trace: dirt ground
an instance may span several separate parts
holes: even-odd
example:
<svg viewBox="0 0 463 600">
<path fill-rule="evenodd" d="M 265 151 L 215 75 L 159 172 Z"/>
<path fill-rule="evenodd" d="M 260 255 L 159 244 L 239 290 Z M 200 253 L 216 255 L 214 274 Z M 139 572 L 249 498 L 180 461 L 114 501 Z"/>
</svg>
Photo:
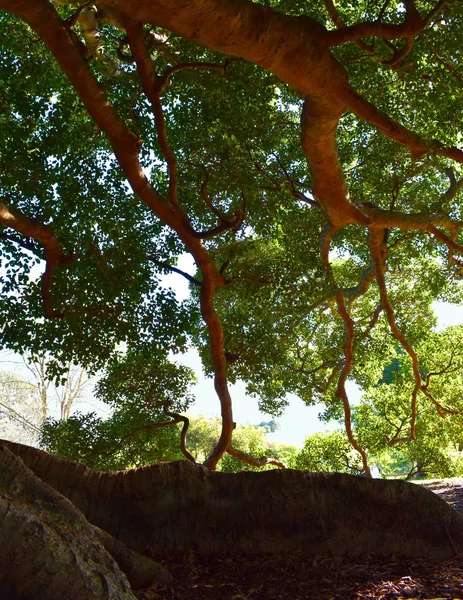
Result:
<svg viewBox="0 0 463 600">
<path fill-rule="evenodd" d="M 176 579 L 173 587 L 156 586 L 138 593 L 139 600 L 362 600 L 423 599 L 463 599 L 463 555 L 459 555 L 448 561 L 436 563 L 412 560 L 393 559 L 389 562 L 369 557 L 360 562 L 341 558 L 332 558 L 302 555 L 269 556 L 234 555 L 211 559 L 192 553 L 186 556 L 170 557 L 165 563 Z M 463 511 L 463 487 L 461 483 L 436 482 L 427 484 L 430 489 L 441 496 L 458 511 Z"/>
</svg>

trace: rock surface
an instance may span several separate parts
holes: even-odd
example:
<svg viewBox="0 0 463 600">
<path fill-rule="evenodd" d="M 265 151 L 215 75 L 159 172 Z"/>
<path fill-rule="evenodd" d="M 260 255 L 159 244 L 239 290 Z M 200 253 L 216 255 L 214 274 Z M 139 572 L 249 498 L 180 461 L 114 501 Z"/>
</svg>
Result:
<svg viewBox="0 0 463 600">
<path fill-rule="evenodd" d="M 125 576 L 97 538 L 92 527 L 72 503 L 39 479 L 4 445 L 0 445 L 0 598 L 11 600 L 88 600 L 131 600 L 135 599 Z"/>
</svg>

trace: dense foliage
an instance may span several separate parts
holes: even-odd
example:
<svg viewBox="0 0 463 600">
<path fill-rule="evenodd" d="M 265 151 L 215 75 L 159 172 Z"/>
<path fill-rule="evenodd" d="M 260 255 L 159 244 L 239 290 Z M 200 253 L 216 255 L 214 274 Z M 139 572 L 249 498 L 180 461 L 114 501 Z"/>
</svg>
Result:
<svg viewBox="0 0 463 600">
<path fill-rule="evenodd" d="M 92 4 L 63 0 L 0 0 L 0 83 L 2 146 L 0 150 L 0 340 L 2 347 L 49 357 L 49 374 L 60 379 L 63 364 L 71 358 L 89 370 L 112 369 L 123 342 L 133 357 L 147 362 L 129 383 L 113 372 L 114 414 L 108 424 L 95 417 L 75 417 L 72 427 L 92 429 L 109 444 L 124 437 L 118 417 L 134 429 L 152 424 L 176 401 L 175 415 L 189 405 L 185 376 L 168 363 L 169 352 L 180 352 L 191 342 L 200 349 L 206 371 L 212 375 L 223 415 L 215 446 L 201 460 L 214 469 L 225 452 L 233 455 L 232 437 L 235 428 L 228 382 L 241 378 L 266 412 L 278 416 L 292 392 L 308 403 L 324 402 L 324 418 L 344 419 L 347 438 L 368 474 L 368 454 L 381 452 L 386 444 L 406 443 L 424 462 L 431 451 L 428 441 L 455 427 L 460 408 L 459 356 L 452 352 L 462 332 L 436 333 L 432 305 L 435 299 L 461 303 L 462 241 L 462 80 L 463 3 L 440 0 L 351 2 L 280 0 L 193 0 L 176 8 L 176 0 L 105 0 Z M 160 278 L 169 271 L 189 279 L 190 299 L 181 303 Z M 158 364 L 164 387 L 154 414 L 146 396 L 152 376 L 151 364 Z M 353 416 L 344 383 L 349 377 L 365 391 L 365 401 Z M 198 272 L 186 274 L 175 267 L 183 252 L 193 255 Z M 399 377 L 378 386 L 387 366 L 400 362 Z M 173 429 L 162 427 L 161 447 L 170 447 Z M 135 457 L 146 440 L 141 434 L 129 443 Z M 435 366 L 436 346 L 442 347 L 443 362 Z M 141 398 L 131 383 L 137 379 L 144 384 Z"/>
</svg>

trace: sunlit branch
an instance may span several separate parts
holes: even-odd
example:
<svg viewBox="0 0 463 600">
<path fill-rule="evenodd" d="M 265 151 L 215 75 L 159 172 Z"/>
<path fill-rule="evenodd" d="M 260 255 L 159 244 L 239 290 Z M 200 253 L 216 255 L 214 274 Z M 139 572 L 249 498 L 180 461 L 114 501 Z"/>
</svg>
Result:
<svg viewBox="0 0 463 600">
<path fill-rule="evenodd" d="M 313 184 L 312 193 L 315 200 L 325 211 L 330 225 L 337 230 L 348 223 L 368 224 L 368 219 L 351 201 L 344 173 L 339 160 L 336 138 L 336 131 L 341 117 L 345 110 L 345 105 L 335 103 L 332 98 L 321 98 L 307 97 L 304 102 L 301 118 L 301 145 L 311 171 Z"/>
<path fill-rule="evenodd" d="M 385 229 L 396 228 L 402 230 L 422 230 L 434 233 L 437 228 L 442 228 L 452 230 L 463 228 L 463 221 L 454 220 L 444 213 L 439 215 L 427 213 L 406 213 L 390 210 L 385 210 L 365 204 L 357 204 L 358 208 L 369 218 L 371 228 Z"/>
<path fill-rule="evenodd" d="M 351 414 L 351 410 L 349 401 L 345 386 L 345 384 L 352 366 L 354 350 L 353 346 L 354 338 L 354 325 L 352 319 L 346 309 L 342 293 L 338 292 L 336 298 L 339 316 L 343 319 L 345 327 L 345 344 L 344 351 L 345 361 L 339 376 L 336 396 L 342 400 L 344 412 L 344 418 L 345 428 L 349 441 L 354 449 L 360 454 L 364 470 L 367 477 L 371 477 L 371 472 L 368 463 L 367 455 L 354 436 L 352 429 Z"/>
<path fill-rule="evenodd" d="M 441 418 L 445 418 L 447 414 L 455 415 L 459 415 L 460 411 L 442 406 L 428 389 L 426 385 L 422 385 L 420 389 L 427 398 L 431 400 L 435 407 L 437 412 Z"/>
<path fill-rule="evenodd" d="M 203 284 L 201 288 L 201 313 L 209 331 L 211 343 L 211 358 L 215 373 L 214 384 L 221 404 L 222 430 L 219 441 L 211 456 L 206 461 L 206 466 L 213 469 L 231 441 L 233 430 L 232 401 L 228 388 L 226 359 L 224 355 L 224 335 L 222 325 L 214 306 L 214 294 L 217 289 L 226 285 L 224 278 L 217 270 L 208 250 L 194 234 L 186 216 L 179 207 L 172 207 L 151 185 L 142 169 L 138 156 L 141 146 L 141 140 L 133 134 L 115 110 L 87 63 L 82 57 L 62 21 L 49 2 L 40 2 L 40 10 L 30 10 L 29 2 L 23 2 L 19 5 L 11 0 L 1 0 L 2 6 L 24 19 L 40 37 L 57 60 L 81 99 L 90 116 L 107 137 L 113 149 L 118 162 L 135 194 L 165 223 L 175 231 L 193 256 L 203 276 Z M 140 49 L 142 59 L 146 49 L 144 45 Z M 150 56 L 146 67 L 152 68 Z"/>
<path fill-rule="evenodd" d="M 351 414 L 351 410 L 349 401 L 345 386 L 346 381 L 352 367 L 354 349 L 353 345 L 354 339 L 354 324 L 352 319 L 346 309 L 344 298 L 342 291 L 338 288 L 336 294 L 336 298 L 337 312 L 344 322 L 345 332 L 344 360 L 339 363 L 333 370 L 325 389 L 328 389 L 336 374 L 340 371 L 336 393 L 336 395 L 343 403 L 345 430 L 350 443 L 355 450 L 360 454 L 363 466 L 366 476 L 371 477 L 371 472 L 368 463 L 367 455 L 361 447 L 354 436 L 352 429 Z M 326 275 L 335 288 L 337 288 L 329 259 L 330 242 L 336 230 L 329 222 L 324 231 L 321 248 L 322 263 L 324 264 L 326 271 Z"/>
<path fill-rule="evenodd" d="M 341 29 L 346 27 L 345 23 L 339 14 L 334 4 L 333 0 L 324 0 L 325 6 L 333 22 L 338 29 Z M 366 53 L 372 55 L 376 53 L 373 47 L 368 45 L 362 39 L 358 39 L 353 41 L 360 49 Z"/>
<path fill-rule="evenodd" d="M 51 287 L 55 269 L 64 267 L 71 263 L 74 259 L 73 254 L 65 255 L 52 227 L 41 223 L 8 206 L 0 199 L 0 223 L 15 230 L 19 233 L 27 237 L 34 239 L 43 246 L 46 265 L 44 273 L 42 277 L 42 298 L 44 313 L 47 319 L 60 319 L 64 317 L 63 313 L 54 310 L 51 295 Z"/>
<path fill-rule="evenodd" d="M 417 356 L 413 348 L 408 342 L 401 330 L 397 327 L 393 310 L 389 301 L 384 274 L 384 244 L 385 230 L 370 230 L 369 243 L 370 249 L 375 266 L 377 283 L 379 290 L 382 305 L 388 321 L 390 329 L 393 334 L 411 358 L 415 382 L 412 394 L 411 413 L 410 438 L 415 440 L 415 433 L 417 410 L 417 397 L 422 384 L 418 360 Z"/>
<path fill-rule="evenodd" d="M 234 457 L 239 459 L 243 462 L 252 466 L 257 467 L 261 467 L 267 465 L 274 465 L 281 469 L 287 469 L 286 465 L 282 462 L 276 459 L 268 457 L 255 458 L 251 456 L 246 453 L 229 446 L 227 450 L 227 453 Z"/>
<path fill-rule="evenodd" d="M 170 202 L 173 207 L 178 207 L 178 199 L 177 195 L 178 183 L 178 178 L 177 161 L 174 153 L 168 142 L 164 113 L 160 97 L 165 87 L 166 83 L 163 78 L 158 76 L 154 68 L 152 60 L 145 39 L 143 25 L 126 16 L 124 20 L 126 28 L 128 41 L 132 55 L 135 61 L 144 93 L 150 101 L 155 119 L 155 123 L 158 136 L 158 140 L 161 151 L 166 161 L 169 172 L 169 198 Z"/>
<path fill-rule="evenodd" d="M 66 261 L 68 257 L 64 254 L 60 243 L 56 237 L 54 230 L 51 226 L 42 224 L 38 221 L 27 216 L 18 210 L 10 207 L 0 199 L 0 224 L 12 228 L 26 237 L 34 239 L 43 246 L 45 253 L 45 258 L 58 263 Z"/>
<path fill-rule="evenodd" d="M 426 22 L 422 18 L 415 6 L 414 0 L 403 0 L 406 7 L 406 14 L 403 24 L 389 24 L 378 22 L 366 22 L 328 32 L 328 41 L 330 46 L 338 46 L 350 41 L 355 41 L 367 37 L 376 37 L 384 39 L 396 39 L 407 38 L 418 34 L 426 26 Z"/>
<path fill-rule="evenodd" d="M 456 162 L 463 163 L 463 150 L 452 146 L 447 146 L 435 140 L 427 141 L 418 135 L 396 122 L 348 86 L 338 92 L 338 97 L 343 100 L 350 109 L 358 116 L 371 124 L 382 133 L 410 150 L 413 157 L 420 158 L 430 152 L 455 160 Z"/>
</svg>

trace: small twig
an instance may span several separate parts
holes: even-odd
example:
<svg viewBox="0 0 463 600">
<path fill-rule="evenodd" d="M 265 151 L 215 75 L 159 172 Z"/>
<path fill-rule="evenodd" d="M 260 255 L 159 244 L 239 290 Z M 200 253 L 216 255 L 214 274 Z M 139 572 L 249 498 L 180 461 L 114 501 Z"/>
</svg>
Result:
<svg viewBox="0 0 463 600">
<path fill-rule="evenodd" d="M 77 22 L 78 21 L 80 16 L 84 10 L 85 10 L 90 6 L 94 4 L 94 0 L 90 0 L 79 6 L 77 10 L 74 13 L 74 14 L 69 17 L 64 21 L 64 25 L 69 28 L 73 27 Z"/>
<path fill-rule="evenodd" d="M 441 64 L 456 78 L 461 85 L 463 84 L 463 78 L 457 70 L 450 62 L 446 61 L 438 54 L 436 50 L 432 46 L 432 51 L 435 56 L 439 62 Z"/>
<path fill-rule="evenodd" d="M 436 5 L 424 19 L 424 23 L 427 27 L 433 20 L 442 10 L 448 3 L 454 0 L 440 0 Z"/>
<path fill-rule="evenodd" d="M 180 71 L 185 70 L 194 70 L 198 69 L 213 70 L 217 70 L 225 73 L 229 65 L 236 62 L 240 62 L 244 59 L 237 57 L 230 57 L 225 60 L 223 64 L 210 63 L 206 62 L 188 63 L 184 63 L 176 65 L 167 69 L 162 76 L 165 85 L 169 82 L 172 75 Z"/>
<path fill-rule="evenodd" d="M 430 399 L 436 408 L 437 412 L 441 418 L 445 418 L 447 414 L 455 415 L 459 415 L 461 413 L 454 409 L 450 409 L 443 406 L 438 402 L 425 385 L 422 385 L 420 389 L 427 398 Z"/>
</svg>

